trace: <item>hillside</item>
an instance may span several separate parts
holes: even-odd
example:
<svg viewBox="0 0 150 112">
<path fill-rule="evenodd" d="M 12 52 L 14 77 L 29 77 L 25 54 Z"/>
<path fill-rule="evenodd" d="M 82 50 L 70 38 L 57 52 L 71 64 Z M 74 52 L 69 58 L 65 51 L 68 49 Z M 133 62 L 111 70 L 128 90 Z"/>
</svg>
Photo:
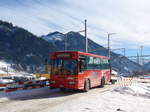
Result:
<svg viewBox="0 0 150 112">
<path fill-rule="evenodd" d="M 146 63 L 144 66 L 143 64 L 143 69 L 146 71 L 150 71 L 150 62 Z"/>
<path fill-rule="evenodd" d="M 26 30 L 22 28 L 15 26 L 14 27 L 11 23 L 0 21 L 0 60 L 3 60 L 14 63 L 15 64 L 14 67 L 22 70 L 26 70 L 31 71 L 31 69 L 35 70 L 39 67 L 42 67 L 46 58 L 49 56 L 50 52 L 55 51 L 56 49 L 53 45 L 40 38 L 39 38 Z"/>
</svg>

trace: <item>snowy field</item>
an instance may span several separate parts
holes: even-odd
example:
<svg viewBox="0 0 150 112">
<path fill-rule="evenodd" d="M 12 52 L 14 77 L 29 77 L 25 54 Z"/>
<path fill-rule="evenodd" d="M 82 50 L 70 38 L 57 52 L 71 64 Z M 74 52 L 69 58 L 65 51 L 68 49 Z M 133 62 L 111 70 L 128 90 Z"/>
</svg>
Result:
<svg viewBox="0 0 150 112">
<path fill-rule="evenodd" d="M 84 93 L 80 91 L 71 91 L 62 92 L 57 89 L 51 90 L 49 90 L 49 88 L 38 89 L 26 91 L 18 93 L 13 93 L 17 95 L 16 96 L 12 94 L 13 95 L 7 95 L 7 97 L 1 97 L 0 100 L 0 112 L 119 112 L 117 111 L 126 112 L 150 112 L 150 84 L 148 83 L 138 83 L 131 86 L 125 87 L 119 87 L 115 88 L 111 85 L 107 85 L 103 88 L 96 88 L 91 90 L 87 93 Z"/>
<path fill-rule="evenodd" d="M 88 95 L 72 101 L 66 102 L 51 109 L 52 112 L 91 112 L 115 112 L 119 111 L 126 112 L 150 112 L 150 85 L 140 84 L 136 84 L 138 85 L 127 87 L 117 88 L 110 91 L 109 91 L 102 93 L 97 92 L 93 94 Z M 47 109 L 42 112 L 48 112 L 48 109 Z"/>
<path fill-rule="evenodd" d="M 7 69 L 8 66 L 9 68 L 10 64 L 5 62 L 6 61 L 0 61 L 0 74 L 7 74 L 6 70 L 7 72 L 6 68 Z"/>
<path fill-rule="evenodd" d="M 21 76 L 26 74 L 28 73 L 22 72 L 17 71 L 12 68 L 11 69 L 11 64 L 12 64 L 14 63 L 9 63 L 1 60 L 0 63 L 0 74 L 8 74 L 6 73 L 10 74 L 21 75 Z"/>
</svg>

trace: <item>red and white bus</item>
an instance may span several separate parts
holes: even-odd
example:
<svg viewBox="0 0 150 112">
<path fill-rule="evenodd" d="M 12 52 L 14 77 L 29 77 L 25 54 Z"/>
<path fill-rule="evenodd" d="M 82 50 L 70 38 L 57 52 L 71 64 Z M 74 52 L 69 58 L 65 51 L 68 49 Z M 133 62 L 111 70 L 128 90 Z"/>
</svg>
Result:
<svg viewBox="0 0 150 112">
<path fill-rule="evenodd" d="M 65 88 L 75 89 L 79 89 L 83 90 L 87 92 L 90 88 L 98 86 L 105 86 L 103 85 L 110 81 L 110 77 L 111 71 L 109 62 L 109 58 L 104 56 L 95 55 L 93 54 L 76 51 L 64 51 L 62 52 L 56 52 L 52 53 L 50 57 L 51 61 L 51 70 L 50 87 L 53 88 L 59 88 L 62 90 L 67 89 Z"/>
</svg>

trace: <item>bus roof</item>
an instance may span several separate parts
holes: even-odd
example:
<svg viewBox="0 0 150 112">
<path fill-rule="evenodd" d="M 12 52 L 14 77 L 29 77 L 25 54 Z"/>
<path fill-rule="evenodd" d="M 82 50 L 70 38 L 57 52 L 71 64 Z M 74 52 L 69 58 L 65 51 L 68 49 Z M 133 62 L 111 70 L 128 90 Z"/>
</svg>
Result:
<svg viewBox="0 0 150 112">
<path fill-rule="evenodd" d="M 81 55 L 91 56 L 99 58 L 107 59 L 111 59 L 109 57 L 105 56 L 97 55 L 89 53 L 87 53 L 79 51 L 58 51 L 56 52 L 52 52 L 55 53 L 77 53 Z"/>
</svg>

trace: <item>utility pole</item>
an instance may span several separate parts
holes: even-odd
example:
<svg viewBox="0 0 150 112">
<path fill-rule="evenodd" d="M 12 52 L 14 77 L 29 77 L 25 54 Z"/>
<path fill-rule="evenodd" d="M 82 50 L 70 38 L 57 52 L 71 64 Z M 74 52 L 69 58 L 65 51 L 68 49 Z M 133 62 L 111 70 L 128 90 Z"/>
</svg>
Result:
<svg viewBox="0 0 150 112">
<path fill-rule="evenodd" d="M 120 60 L 119 59 L 120 63 L 119 62 L 120 65 L 120 73 L 121 75 L 122 67 L 122 56 L 119 56 Z"/>
<path fill-rule="evenodd" d="M 124 52 L 124 57 L 126 54 L 126 50 L 127 49 L 123 48 Z"/>
<path fill-rule="evenodd" d="M 88 45 L 87 32 L 87 20 L 85 18 L 85 42 L 86 40 L 85 45 L 85 52 L 88 53 Z"/>
<path fill-rule="evenodd" d="M 139 53 L 137 53 L 137 62 L 139 65 Z"/>
<path fill-rule="evenodd" d="M 111 54 L 110 47 L 110 35 L 113 35 L 117 33 L 108 33 L 108 57 L 111 58 Z"/>
<path fill-rule="evenodd" d="M 64 38 L 65 38 L 65 51 L 67 51 L 67 32 Z"/>
<path fill-rule="evenodd" d="M 7 68 L 7 77 L 8 75 L 8 64 L 6 70 Z"/>
<path fill-rule="evenodd" d="M 143 46 L 140 46 L 141 50 L 141 63 L 143 66 L 143 56 L 142 58 L 143 54 Z"/>
<path fill-rule="evenodd" d="M 108 56 L 110 59 L 110 34 L 108 34 Z"/>
<path fill-rule="evenodd" d="M 109 58 L 110 68 L 110 74 L 112 74 L 112 69 L 111 62 L 111 58 L 110 45 L 110 35 L 116 34 L 114 33 L 108 33 L 108 56 L 110 59 Z"/>
</svg>

